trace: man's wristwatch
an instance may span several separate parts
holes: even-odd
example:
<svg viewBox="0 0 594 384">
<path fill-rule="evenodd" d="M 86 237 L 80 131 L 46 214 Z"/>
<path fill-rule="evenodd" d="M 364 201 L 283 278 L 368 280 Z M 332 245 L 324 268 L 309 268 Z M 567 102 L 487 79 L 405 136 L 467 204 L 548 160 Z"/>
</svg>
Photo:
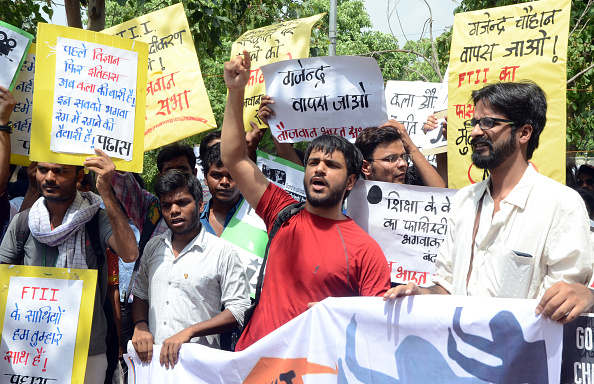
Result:
<svg viewBox="0 0 594 384">
<path fill-rule="evenodd" d="M 0 132 L 8 132 L 10 135 L 13 131 L 13 128 L 11 123 L 9 123 L 5 125 L 0 125 Z"/>
</svg>

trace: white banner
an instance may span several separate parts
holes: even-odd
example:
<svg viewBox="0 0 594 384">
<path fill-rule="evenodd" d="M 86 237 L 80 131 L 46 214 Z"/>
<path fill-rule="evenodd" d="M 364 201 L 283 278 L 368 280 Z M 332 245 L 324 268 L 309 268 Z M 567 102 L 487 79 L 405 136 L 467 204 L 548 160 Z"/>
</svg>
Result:
<svg viewBox="0 0 594 384">
<path fill-rule="evenodd" d="M 347 214 L 362 228 L 376 240 L 381 247 L 388 261 L 393 282 L 404 283 L 412 281 L 421 286 L 432 286 L 431 277 L 435 271 L 435 261 L 438 249 L 444 240 L 447 232 L 447 219 L 451 206 L 450 201 L 458 190 L 359 180 L 348 197 Z"/>
<path fill-rule="evenodd" d="M 126 359 L 129 367 L 129 383 L 223 383 L 227 384 L 298 383 L 381 383 L 385 384 L 412 383 L 559 383 L 561 358 L 562 326 L 534 315 L 537 300 L 505 299 L 440 295 L 428 295 L 385 302 L 380 298 L 360 297 L 327 299 L 270 334 L 242 352 L 228 352 L 210 349 L 196 344 L 184 344 L 180 350 L 179 361 L 173 369 L 167 370 L 159 365 L 160 346 L 155 346 L 151 363 L 143 366 L 129 343 Z"/>
<path fill-rule="evenodd" d="M 275 100 L 274 109 L 276 115 L 268 118 L 271 133 L 281 142 L 311 141 L 315 138 L 324 134 L 336 134 L 344 137 L 353 142 L 361 131 L 365 127 L 378 126 L 387 122 L 382 74 L 375 59 L 350 56 L 337 56 L 333 57 L 320 57 L 283 61 L 266 65 L 261 67 L 266 84 L 266 92 Z"/>
</svg>

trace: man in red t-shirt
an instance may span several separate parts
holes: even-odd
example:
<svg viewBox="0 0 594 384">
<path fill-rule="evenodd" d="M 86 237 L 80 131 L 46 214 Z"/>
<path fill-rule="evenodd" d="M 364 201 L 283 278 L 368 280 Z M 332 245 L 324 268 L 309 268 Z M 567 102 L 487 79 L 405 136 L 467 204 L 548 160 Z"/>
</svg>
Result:
<svg viewBox="0 0 594 384">
<path fill-rule="evenodd" d="M 390 277 L 387 262 L 379 245 L 349 218 L 342 213 L 341 207 L 361 172 L 362 156 L 359 150 L 345 139 L 334 135 L 324 135 L 311 142 L 306 152 L 304 183 L 307 198 L 304 209 L 287 221 L 279 230 L 270 246 L 264 282 L 259 302 L 250 321 L 237 344 L 236 351 L 244 349 L 308 309 L 308 304 L 322 300 L 330 296 L 380 296 L 390 288 Z M 288 193 L 271 183 L 249 158 L 246 151 L 243 117 L 244 89 L 250 78 L 250 56 L 245 50 L 243 55 L 225 64 L 224 78 L 229 91 L 223 123 L 221 143 L 221 158 L 238 186 L 243 196 L 265 222 L 269 232 L 278 214 L 286 206 L 295 202 Z"/>
</svg>

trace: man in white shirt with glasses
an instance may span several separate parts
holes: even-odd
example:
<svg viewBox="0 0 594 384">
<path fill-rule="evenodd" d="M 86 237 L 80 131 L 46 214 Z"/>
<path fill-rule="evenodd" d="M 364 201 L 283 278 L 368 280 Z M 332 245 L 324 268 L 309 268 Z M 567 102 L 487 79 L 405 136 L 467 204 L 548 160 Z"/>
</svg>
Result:
<svg viewBox="0 0 594 384">
<path fill-rule="evenodd" d="M 465 127 L 471 131 L 472 161 L 475 166 L 489 171 L 490 176 L 486 180 L 461 189 L 453 200 L 446 241 L 440 248 L 436 262 L 435 286 L 420 288 L 413 283 L 393 288 L 385 295 L 384 299 L 417 294 L 442 294 L 541 299 L 535 313 L 563 323 L 571 321 L 594 304 L 594 296 L 586 286 L 591 280 L 594 259 L 590 242 L 587 214 L 583 201 L 575 191 L 538 173 L 529 161 L 538 145 L 540 135 L 546 124 L 547 101 L 543 90 L 533 82 L 491 84 L 472 93 L 475 108 L 473 118 L 465 122 Z"/>
</svg>

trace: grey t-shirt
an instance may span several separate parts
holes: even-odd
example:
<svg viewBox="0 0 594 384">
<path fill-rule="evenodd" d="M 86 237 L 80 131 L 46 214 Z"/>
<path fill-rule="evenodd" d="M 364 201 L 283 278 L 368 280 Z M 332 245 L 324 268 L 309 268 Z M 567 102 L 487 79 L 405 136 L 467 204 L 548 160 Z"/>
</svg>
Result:
<svg viewBox="0 0 594 384">
<path fill-rule="evenodd" d="M 51 247 L 39 242 L 30 234 L 24 246 L 24 259 L 18 259 L 17 255 L 16 232 L 16 224 L 21 213 L 14 217 L 9 226 L 0 246 L 0 263 L 35 266 L 44 266 L 44 256 L 45 258 L 45 266 L 54 267 L 58 256 L 58 247 Z M 101 269 L 98 273 L 98 282 L 96 290 L 88 356 L 92 356 L 105 353 L 107 348 L 106 343 L 107 324 L 102 304 L 106 297 L 107 285 L 107 261 L 103 260 Z M 112 231 L 107 213 L 102 209 L 99 214 L 99 236 L 104 258 L 108 239 L 112 236 Z M 86 239 L 86 262 L 89 269 L 98 269 L 98 262 L 87 232 Z"/>
</svg>

